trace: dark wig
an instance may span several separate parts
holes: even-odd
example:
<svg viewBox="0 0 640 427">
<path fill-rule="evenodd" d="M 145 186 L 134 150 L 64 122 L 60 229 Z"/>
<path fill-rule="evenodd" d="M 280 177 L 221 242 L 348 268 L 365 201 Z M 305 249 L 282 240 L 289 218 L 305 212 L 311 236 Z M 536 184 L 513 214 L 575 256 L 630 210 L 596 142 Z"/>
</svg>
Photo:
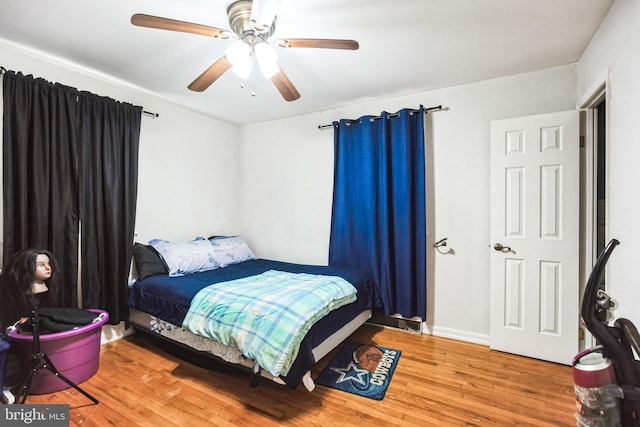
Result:
<svg viewBox="0 0 640 427">
<path fill-rule="evenodd" d="M 37 256 L 43 254 L 49 257 L 51 272 L 51 277 L 46 280 L 48 291 L 37 296 L 41 306 L 56 306 L 58 290 L 57 276 L 58 266 L 53 256 L 48 250 L 26 249 L 12 255 L 0 273 L 0 326 L 2 331 L 23 317 L 27 317 L 31 314 L 32 304 L 30 296 L 35 274 Z"/>
</svg>

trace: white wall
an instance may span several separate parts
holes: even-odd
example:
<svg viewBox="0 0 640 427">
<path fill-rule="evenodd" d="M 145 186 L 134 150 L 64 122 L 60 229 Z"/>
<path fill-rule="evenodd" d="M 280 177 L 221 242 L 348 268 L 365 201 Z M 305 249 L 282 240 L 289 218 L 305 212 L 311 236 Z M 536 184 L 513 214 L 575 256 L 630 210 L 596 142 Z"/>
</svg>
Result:
<svg viewBox="0 0 640 427">
<path fill-rule="evenodd" d="M 317 126 L 343 118 L 351 118 L 409 107 L 441 105 L 448 110 L 431 113 L 432 145 L 427 150 L 433 157 L 427 162 L 433 165 L 427 179 L 432 186 L 434 201 L 430 207 L 428 243 L 448 236 L 448 246 L 455 254 L 441 255 L 429 246 L 431 253 L 428 323 L 434 334 L 487 343 L 489 330 L 489 186 L 489 162 L 490 120 L 573 109 L 576 101 L 576 66 L 567 66 L 530 73 L 371 102 L 318 113 L 242 127 L 241 133 L 243 176 L 242 180 L 243 232 L 259 255 L 300 262 L 321 264 L 327 262 L 333 178 L 333 130 L 318 130 Z"/>
<path fill-rule="evenodd" d="M 429 114 L 432 133 L 427 152 L 431 154 L 428 180 L 434 196 L 430 209 L 428 243 L 448 236 L 451 255 L 441 255 L 429 247 L 430 272 L 428 322 L 434 334 L 487 343 L 489 328 L 489 124 L 491 120 L 572 109 L 603 79 L 607 79 L 609 112 L 608 193 L 609 236 L 622 240 L 610 262 L 609 282 L 612 295 L 622 303 L 618 313 L 640 323 L 635 301 L 640 301 L 640 273 L 634 268 L 640 249 L 640 205 L 633 190 L 640 178 L 635 158 L 640 158 L 639 128 L 640 94 L 640 61 L 637 54 L 640 47 L 639 6 L 635 0 L 616 0 L 601 28 L 577 66 L 567 66 L 376 101 L 296 117 L 238 128 L 179 108 L 145 92 L 77 68 L 26 52 L 0 41 L 2 66 L 133 103 L 160 114 L 160 119 L 143 118 L 140 154 L 140 171 L 137 231 L 140 242 L 156 236 L 184 240 L 197 234 L 241 232 L 260 256 L 297 262 L 324 264 L 327 260 L 333 177 L 333 130 L 318 130 L 317 126 L 336 120 L 410 107 L 442 105 L 446 110 Z"/>
<path fill-rule="evenodd" d="M 88 69 L 0 40 L 1 65 L 10 70 L 18 71 L 119 100 L 143 106 L 145 110 L 160 114 L 157 119 L 143 115 L 140 140 L 139 161 L 139 181 L 136 223 L 136 240 L 145 242 L 154 237 L 173 239 L 190 239 L 200 234 L 237 232 L 238 226 L 235 213 L 238 209 L 238 199 L 235 187 L 238 171 L 238 128 L 230 124 L 207 117 L 173 105 L 143 90 Z"/>
<path fill-rule="evenodd" d="M 333 181 L 333 133 L 332 129 L 321 131 L 316 128 L 325 119 L 321 113 L 302 116 L 243 127 L 241 133 L 242 178 L 240 191 L 243 234 L 258 256 L 300 263 L 317 264 L 327 264 L 328 252 Z"/>
<path fill-rule="evenodd" d="M 614 251 L 607 265 L 607 289 L 611 296 L 619 301 L 620 305 L 615 317 L 625 317 L 640 326 L 640 271 L 637 266 L 640 252 L 640 200 L 638 196 L 640 145 L 640 54 L 640 3 L 635 0 L 615 0 L 606 18 L 578 64 L 578 99 L 587 99 L 592 90 L 605 80 L 607 84 L 607 162 L 606 166 L 607 194 L 607 239 L 616 238 L 622 243 Z"/>
</svg>

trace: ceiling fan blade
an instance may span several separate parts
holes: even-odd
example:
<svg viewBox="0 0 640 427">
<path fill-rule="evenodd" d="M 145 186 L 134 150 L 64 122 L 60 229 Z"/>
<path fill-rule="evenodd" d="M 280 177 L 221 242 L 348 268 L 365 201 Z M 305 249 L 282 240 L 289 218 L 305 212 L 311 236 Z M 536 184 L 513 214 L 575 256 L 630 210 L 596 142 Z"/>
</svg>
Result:
<svg viewBox="0 0 640 427">
<path fill-rule="evenodd" d="M 134 14 L 131 18 L 131 23 L 137 26 L 174 31 L 207 36 L 215 38 L 227 39 L 230 35 L 228 31 L 214 27 L 193 23 L 177 20 L 149 15 L 143 14 Z"/>
<path fill-rule="evenodd" d="M 271 77 L 271 80 L 286 101 L 294 101 L 300 98 L 300 94 L 281 68 L 276 74 Z"/>
<path fill-rule="evenodd" d="M 214 63 L 190 84 L 188 88 L 193 91 L 201 92 L 205 90 L 212 84 L 229 69 L 230 69 L 232 65 L 224 55 Z"/>
<path fill-rule="evenodd" d="M 298 48 L 321 48 L 334 49 L 355 50 L 359 49 L 359 44 L 356 40 L 336 39 L 323 39 L 301 38 L 292 38 L 288 39 L 281 39 L 277 41 L 279 46 L 289 48 L 289 47 Z"/>
</svg>

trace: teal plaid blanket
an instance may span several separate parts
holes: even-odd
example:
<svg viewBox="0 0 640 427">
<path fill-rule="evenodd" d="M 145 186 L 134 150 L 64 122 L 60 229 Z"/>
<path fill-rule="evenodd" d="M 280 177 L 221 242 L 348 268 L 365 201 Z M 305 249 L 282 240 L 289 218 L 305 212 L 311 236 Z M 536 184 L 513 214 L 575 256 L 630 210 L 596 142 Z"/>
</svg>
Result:
<svg viewBox="0 0 640 427">
<path fill-rule="evenodd" d="M 211 285 L 198 292 L 192 301 L 182 326 L 195 334 L 207 337 L 240 350 L 244 355 L 254 360 L 263 368 L 275 376 L 286 375 L 298 353 L 301 341 L 312 326 L 332 310 L 356 300 L 356 290 L 349 282 L 339 277 L 270 270 L 262 274 Z"/>
</svg>

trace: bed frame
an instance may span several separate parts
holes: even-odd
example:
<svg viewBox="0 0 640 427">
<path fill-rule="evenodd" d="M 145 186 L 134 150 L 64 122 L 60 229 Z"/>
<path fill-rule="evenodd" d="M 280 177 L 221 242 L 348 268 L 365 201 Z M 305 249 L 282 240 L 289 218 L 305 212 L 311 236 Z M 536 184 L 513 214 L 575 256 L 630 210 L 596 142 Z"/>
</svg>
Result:
<svg viewBox="0 0 640 427">
<path fill-rule="evenodd" d="M 194 360 L 203 357 L 218 363 L 249 371 L 251 375 L 251 385 L 254 387 L 258 385 L 259 378 L 265 378 L 280 384 L 285 385 L 284 381 L 265 370 L 258 367 L 254 361 L 245 357 L 233 358 L 221 356 L 211 351 L 201 350 L 186 343 L 184 339 L 181 339 L 152 326 L 158 320 L 149 314 L 135 309 L 130 309 L 129 321 L 136 331 L 147 334 L 154 338 L 179 347 L 193 356 Z M 338 346 L 372 317 L 372 309 L 368 308 L 312 349 L 312 353 L 316 361 L 320 360 Z M 180 331 L 180 335 L 188 337 L 190 342 L 197 341 L 211 341 L 171 324 Z M 315 384 L 309 371 L 302 379 L 303 386 L 309 391 L 314 390 Z M 236 351 L 225 346 L 231 353 Z M 183 353 L 179 356 L 184 358 Z M 218 346 L 223 347 L 219 342 Z"/>
</svg>

